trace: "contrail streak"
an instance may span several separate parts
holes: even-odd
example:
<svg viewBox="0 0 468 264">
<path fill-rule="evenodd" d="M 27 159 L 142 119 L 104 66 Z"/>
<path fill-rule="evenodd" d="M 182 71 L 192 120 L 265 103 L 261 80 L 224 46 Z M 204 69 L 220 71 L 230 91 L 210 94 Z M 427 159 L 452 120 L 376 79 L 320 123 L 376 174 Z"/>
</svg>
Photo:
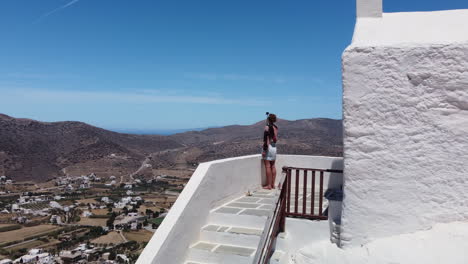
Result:
<svg viewBox="0 0 468 264">
<path fill-rule="evenodd" d="M 34 24 L 39 22 L 45 18 L 57 12 L 73 5 L 79 1 L 81 0 L 72 0 L 66 4 L 55 9 L 40 16 L 34 23 Z"/>
</svg>

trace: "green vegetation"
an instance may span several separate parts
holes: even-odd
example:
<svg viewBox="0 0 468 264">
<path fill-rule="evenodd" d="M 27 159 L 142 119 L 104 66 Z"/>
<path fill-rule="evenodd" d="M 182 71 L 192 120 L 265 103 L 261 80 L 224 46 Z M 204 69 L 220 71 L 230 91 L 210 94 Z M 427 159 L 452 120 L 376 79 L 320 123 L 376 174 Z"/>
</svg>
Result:
<svg viewBox="0 0 468 264">
<path fill-rule="evenodd" d="M 36 221 L 32 221 L 24 224 L 25 227 L 30 227 L 37 226 L 43 223 L 45 223 L 48 221 L 44 221 L 34 220 Z"/>
<path fill-rule="evenodd" d="M 109 216 L 111 217 L 107 220 L 106 225 L 110 229 L 112 230 L 114 228 L 113 224 L 115 219 L 117 216 L 118 215 L 114 212 Z"/>
<path fill-rule="evenodd" d="M 13 224 L 15 225 L 12 225 L 0 227 L 0 232 L 4 232 L 9 231 L 20 229 L 22 228 L 22 226 L 18 224 Z"/>
<path fill-rule="evenodd" d="M 157 225 L 160 225 L 164 219 L 164 217 L 160 217 L 162 218 L 156 218 L 148 220 L 150 223 L 153 223 Z"/>
<path fill-rule="evenodd" d="M 87 232 L 82 235 L 73 234 L 75 235 L 73 235 L 71 240 L 67 241 L 64 241 L 57 245 L 57 250 L 59 251 L 64 249 L 68 249 L 76 245 L 76 244 L 85 242 L 98 237 L 107 233 L 102 227 L 91 227 Z"/>
<path fill-rule="evenodd" d="M 109 218 L 109 215 L 92 215 L 88 217 L 91 218 L 107 218 L 105 219 Z"/>
</svg>

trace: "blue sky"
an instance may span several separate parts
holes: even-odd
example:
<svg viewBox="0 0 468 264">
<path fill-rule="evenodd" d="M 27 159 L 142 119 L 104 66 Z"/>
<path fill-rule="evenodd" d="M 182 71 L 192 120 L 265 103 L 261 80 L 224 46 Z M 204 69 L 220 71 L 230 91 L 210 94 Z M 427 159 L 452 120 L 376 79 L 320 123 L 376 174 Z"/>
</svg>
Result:
<svg viewBox="0 0 468 264">
<path fill-rule="evenodd" d="M 46 121 L 76 120 L 111 129 L 133 129 L 144 130 L 190 128 L 252 123 L 262 119 L 265 111 L 275 112 L 283 119 L 297 119 L 318 117 L 341 118 L 341 82 L 340 57 L 343 50 L 350 42 L 355 20 L 355 1 L 306 0 L 288 1 L 237 1 L 81 0 L 1 0 L 0 5 L 0 30 L 1 34 L 0 55 L 0 113 Z M 384 4 L 384 12 L 434 10 L 468 8 L 468 0 L 386 0 Z"/>
</svg>

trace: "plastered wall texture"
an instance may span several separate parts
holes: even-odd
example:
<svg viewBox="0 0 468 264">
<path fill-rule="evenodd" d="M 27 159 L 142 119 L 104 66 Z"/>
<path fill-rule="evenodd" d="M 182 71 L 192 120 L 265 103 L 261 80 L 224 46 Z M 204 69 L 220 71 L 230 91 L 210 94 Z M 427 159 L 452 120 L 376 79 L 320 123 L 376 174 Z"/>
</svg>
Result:
<svg viewBox="0 0 468 264">
<path fill-rule="evenodd" d="M 468 219 L 468 42 L 448 44 L 402 44 L 387 46 L 360 46 L 352 45 L 343 53 L 343 107 L 344 129 L 344 194 L 341 241 L 343 247 L 360 245 L 377 238 L 428 229 L 435 223 Z"/>
</svg>

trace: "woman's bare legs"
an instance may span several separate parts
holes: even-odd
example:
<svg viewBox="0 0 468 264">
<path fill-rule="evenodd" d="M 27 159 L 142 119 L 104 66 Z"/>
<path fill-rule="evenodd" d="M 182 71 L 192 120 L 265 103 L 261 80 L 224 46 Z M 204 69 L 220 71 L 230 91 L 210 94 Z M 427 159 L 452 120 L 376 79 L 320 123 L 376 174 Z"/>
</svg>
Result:
<svg viewBox="0 0 468 264">
<path fill-rule="evenodd" d="M 271 171 L 271 182 L 270 187 L 273 189 L 275 189 L 275 184 L 276 172 L 275 161 L 273 160 L 274 161 L 270 161 Z"/>
<path fill-rule="evenodd" d="M 266 173 L 266 185 L 262 188 L 267 189 L 271 189 L 272 176 L 272 172 L 270 164 L 270 161 L 266 160 L 264 160 L 263 159 Z"/>
</svg>

